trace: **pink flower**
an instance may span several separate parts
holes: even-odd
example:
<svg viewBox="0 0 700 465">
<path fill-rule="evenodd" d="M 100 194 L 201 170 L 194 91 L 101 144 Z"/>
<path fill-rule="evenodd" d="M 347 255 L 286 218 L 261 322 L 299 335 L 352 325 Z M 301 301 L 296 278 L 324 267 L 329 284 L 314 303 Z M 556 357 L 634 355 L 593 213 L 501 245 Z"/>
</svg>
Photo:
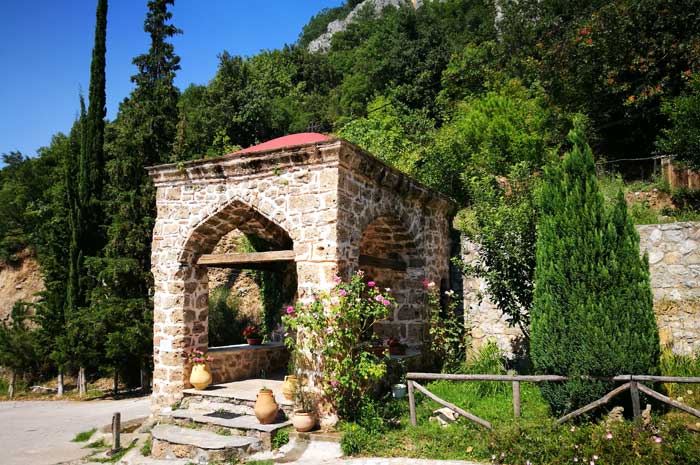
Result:
<svg viewBox="0 0 700 465">
<path fill-rule="evenodd" d="M 573 462 L 577 462 L 580 460 L 576 457 L 574 457 Z"/>
<path fill-rule="evenodd" d="M 332 327 L 328 327 L 326 330 L 327 335 L 328 334 L 332 334 L 334 330 Z"/>
<path fill-rule="evenodd" d="M 333 280 L 336 284 L 341 282 L 341 278 L 339 276 L 335 276 Z"/>
<path fill-rule="evenodd" d="M 334 387 L 334 388 L 338 386 L 339 386 L 339 382 L 336 380 L 332 380 L 331 383 L 332 387 Z"/>
<path fill-rule="evenodd" d="M 380 294 L 375 297 L 375 299 L 376 301 L 381 302 L 384 300 L 384 297 Z"/>
<path fill-rule="evenodd" d="M 375 287 L 376 285 L 377 284 L 373 281 L 369 281 L 367 284 L 368 287 Z"/>
<path fill-rule="evenodd" d="M 348 293 L 343 289 L 342 288 L 339 292 L 339 294 L 342 296 L 344 296 Z"/>
<path fill-rule="evenodd" d="M 424 280 L 422 284 L 423 284 L 424 287 L 428 287 L 430 283 L 428 280 Z"/>
<path fill-rule="evenodd" d="M 294 313 L 294 308 L 292 306 L 288 306 L 286 310 L 288 314 Z"/>
<path fill-rule="evenodd" d="M 607 432 L 606 437 L 609 440 L 613 438 L 613 436 L 611 432 Z"/>
<path fill-rule="evenodd" d="M 385 300 L 382 301 L 382 303 L 385 307 L 386 306 L 390 305 L 390 301 L 385 299 Z"/>
<path fill-rule="evenodd" d="M 658 436 L 654 436 L 654 442 L 658 444 L 662 443 L 662 438 Z"/>
</svg>

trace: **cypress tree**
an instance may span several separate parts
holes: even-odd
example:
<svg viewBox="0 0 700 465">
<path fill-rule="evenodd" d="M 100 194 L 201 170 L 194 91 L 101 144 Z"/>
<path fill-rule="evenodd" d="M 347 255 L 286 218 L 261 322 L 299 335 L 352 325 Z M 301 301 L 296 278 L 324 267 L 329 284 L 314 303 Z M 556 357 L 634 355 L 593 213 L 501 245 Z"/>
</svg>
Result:
<svg viewBox="0 0 700 465">
<path fill-rule="evenodd" d="M 531 319 L 531 357 L 536 370 L 542 374 L 558 374 L 572 377 L 654 373 L 658 364 L 659 348 L 658 331 L 653 310 L 647 257 L 639 257 L 639 236 L 627 213 L 626 203 L 621 193 L 613 207 L 606 209 L 596 176 L 593 155 L 579 128 L 569 134 L 573 147 L 560 164 L 548 168 L 541 196 L 542 213 L 538 226 L 534 298 Z M 563 383 L 543 384 L 543 393 L 556 413 L 573 410 L 600 397 L 613 386 L 609 383 L 576 379 Z"/>
<path fill-rule="evenodd" d="M 95 34 L 92 55 L 87 113 L 81 96 L 80 137 L 80 149 L 76 162 L 77 169 L 69 167 L 66 173 L 66 179 L 70 209 L 70 219 L 69 266 L 65 316 L 67 323 L 67 335 L 62 345 L 79 367 L 78 381 L 80 394 L 84 394 L 86 389 L 85 366 L 94 356 L 94 349 L 98 342 L 90 336 L 94 328 L 89 310 L 86 306 L 90 285 L 85 266 L 86 257 L 95 256 L 100 253 L 104 243 L 102 228 L 104 222 L 102 201 L 103 195 L 105 163 L 104 156 L 104 139 L 106 108 L 106 89 L 105 66 L 106 54 L 107 0 L 97 0 Z"/>
<path fill-rule="evenodd" d="M 106 363 L 114 370 L 115 390 L 120 370 L 130 375 L 135 372 L 124 368 L 141 368 L 141 383 L 145 387 L 144 374 L 150 371 L 146 365 L 152 350 L 152 303 L 149 296 L 153 281 L 150 271 L 150 242 L 155 220 L 155 189 L 144 167 L 169 160 L 176 134 L 179 91 L 174 84 L 175 72 L 180 69 L 178 57 L 168 39 L 181 31 L 168 22 L 173 16 L 167 9 L 175 0 L 153 0 L 148 2 L 148 11 L 143 28 L 151 37 L 149 52 L 133 58 L 139 72 L 131 78 L 136 86 L 130 97 L 121 102 L 119 113 L 108 134 L 107 149 L 110 158 L 107 165 L 109 209 L 107 237 L 103 258 L 90 260 L 90 266 L 101 286 L 91 294 L 91 305 L 104 332 Z"/>
</svg>

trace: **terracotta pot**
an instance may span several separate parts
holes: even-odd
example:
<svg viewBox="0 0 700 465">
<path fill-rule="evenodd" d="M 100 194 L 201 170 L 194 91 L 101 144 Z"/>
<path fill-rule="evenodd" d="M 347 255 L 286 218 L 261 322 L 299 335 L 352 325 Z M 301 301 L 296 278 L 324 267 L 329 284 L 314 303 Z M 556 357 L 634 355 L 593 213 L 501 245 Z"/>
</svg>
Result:
<svg viewBox="0 0 700 465">
<path fill-rule="evenodd" d="M 270 424 L 274 423 L 280 408 L 276 402 L 272 391 L 268 389 L 261 389 L 258 393 L 254 408 L 254 412 L 256 417 L 261 424 Z"/>
<path fill-rule="evenodd" d="M 285 376 L 284 381 L 282 386 L 282 390 L 284 397 L 288 400 L 292 400 L 293 396 L 297 383 L 297 377 L 294 375 L 288 375 L 290 376 Z"/>
<path fill-rule="evenodd" d="M 315 427 L 316 421 L 314 414 L 309 412 L 295 412 L 292 418 L 292 423 L 297 432 L 306 432 L 310 431 Z"/>
<path fill-rule="evenodd" d="M 262 338 L 247 338 L 247 343 L 252 346 L 261 345 L 262 343 Z"/>
<path fill-rule="evenodd" d="M 190 383 L 198 390 L 204 390 L 211 384 L 212 380 L 212 376 L 207 367 L 206 364 L 194 364 L 190 376 Z"/>
</svg>

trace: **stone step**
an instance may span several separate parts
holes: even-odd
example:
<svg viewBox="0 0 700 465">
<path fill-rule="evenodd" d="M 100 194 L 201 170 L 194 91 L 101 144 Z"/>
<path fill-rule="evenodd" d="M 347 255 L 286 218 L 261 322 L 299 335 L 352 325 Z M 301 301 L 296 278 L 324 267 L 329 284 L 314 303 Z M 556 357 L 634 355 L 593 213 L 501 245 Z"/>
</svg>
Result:
<svg viewBox="0 0 700 465">
<path fill-rule="evenodd" d="M 160 424 L 152 428 L 152 457 L 158 459 L 191 459 L 196 462 L 222 462 L 242 457 L 257 451 L 262 447 L 259 439 L 241 436 L 225 436 L 209 431 L 181 427 L 176 425 Z"/>
<path fill-rule="evenodd" d="M 278 430 L 291 425 L 291 421 L 287 420 L 281 411 L 275 424 L 261 424 L 254 415 L 237 414 L 226 411 L 207 411 L 187 410 L 182 409 L 160 414 L 161 419 L 167 421 L 170 419 L 175 423 L 181 425 L 186 425 L 192 422 L 199 424 L 205 429 L 217 431 L 223 427 L 235 435 L 253 437 L 260 440 L 263 449 L 270 449 L 272 441 Z"/>
<path fill-rule="evenodd" d="M 252 415 L 256 399 L 255 397 L 256 393 L 234 392 L 236 393 L 224 392 L 219 395 L 209 393 L 202 395 L 203 391 L 189 390 L 185 390 L 183 399 L 181 403 L 181 408 L 201 410 L 223 410 L 230 411 L 234 413 Z M 280 396 L 276 396 L 276 400 L 281 410 L 289 417 L 293 412 L 293 403 Z"/>
</svg>

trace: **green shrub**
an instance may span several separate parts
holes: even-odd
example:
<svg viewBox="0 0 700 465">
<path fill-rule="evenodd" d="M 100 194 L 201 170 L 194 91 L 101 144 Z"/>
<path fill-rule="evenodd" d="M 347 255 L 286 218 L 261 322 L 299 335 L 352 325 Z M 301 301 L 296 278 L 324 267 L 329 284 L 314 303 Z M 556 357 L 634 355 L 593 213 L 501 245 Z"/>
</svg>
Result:
<svg viewBox="0 0 700 465">
<path fill-rule="evenodd" d="M 370 432 L 361 426 L 355 423 L 351 423 L 344 426 L 343 431 L 343 435 L 341 441 L 341 447 L 343 454 L 347 456 L 358 455 L 367 450 L 376 441 L 376 437 Z"/>
<path fill-rule="evenodd" d="M 289 431 L 286 429 L 282 429 L 278 431 L 273 437 L 271 443 L 272 449 L 278 449 L 285 445 L 289 442 Z"/>
<path fill-rule="evenodd" d="M 488 374 L 501 375 L 506 374 L 505 361 L 504 355 L 494 340 L 490 340 L 478 350 L 470 352 L 466 361 L 462 366 L 461 372 L 467 374 Z M 510 391 L 510 384 L 501 382 L 468 382 L 467 385 L 472 388 L 481 396 L 487 396 Z"/>
<path fill-rule="evenodd" d="M 211 347 L 215 347 L 241 343 L 246 342 L 241 333 L 251 322 L 247 317 L 243 316 L 239 313 L 239 300 L 229 295 L 229 289 L 224 286 L 211 289 L 209 300 L 209 343 Z"/>
<path fill-rule="evenodd" d="M 96 428 L 94 428 L 89 430 L 78 433 L 72 440 L 72 442 L 85 442 L 89 440 L 93 435 L 96 431 Z"/>
<path fill-rule="evenodd" d="M 659 346 L 658 330 L 653 309 L 647 257 L 639 258 L 639 236 L 628 215 L 624 195 L 620 192 L 614 206 L 606 210 L 595 174 L 593 155 L 579 128 L 569 134 L 574 147 L 561 163 L 548 167 L 541 195 L 541 207 L 536 252 L 537 260 L 531 331 L 531 356 L 536 372 L 571 376 L 610 376 L 622 374 L 654 374 L 658 366 Z M 563 383 L 544 383 L 541 391 L 556 413 L 572 410 L 599 398 L 612 387 L 610 383 L 576 380 Z"/>
</svg>

